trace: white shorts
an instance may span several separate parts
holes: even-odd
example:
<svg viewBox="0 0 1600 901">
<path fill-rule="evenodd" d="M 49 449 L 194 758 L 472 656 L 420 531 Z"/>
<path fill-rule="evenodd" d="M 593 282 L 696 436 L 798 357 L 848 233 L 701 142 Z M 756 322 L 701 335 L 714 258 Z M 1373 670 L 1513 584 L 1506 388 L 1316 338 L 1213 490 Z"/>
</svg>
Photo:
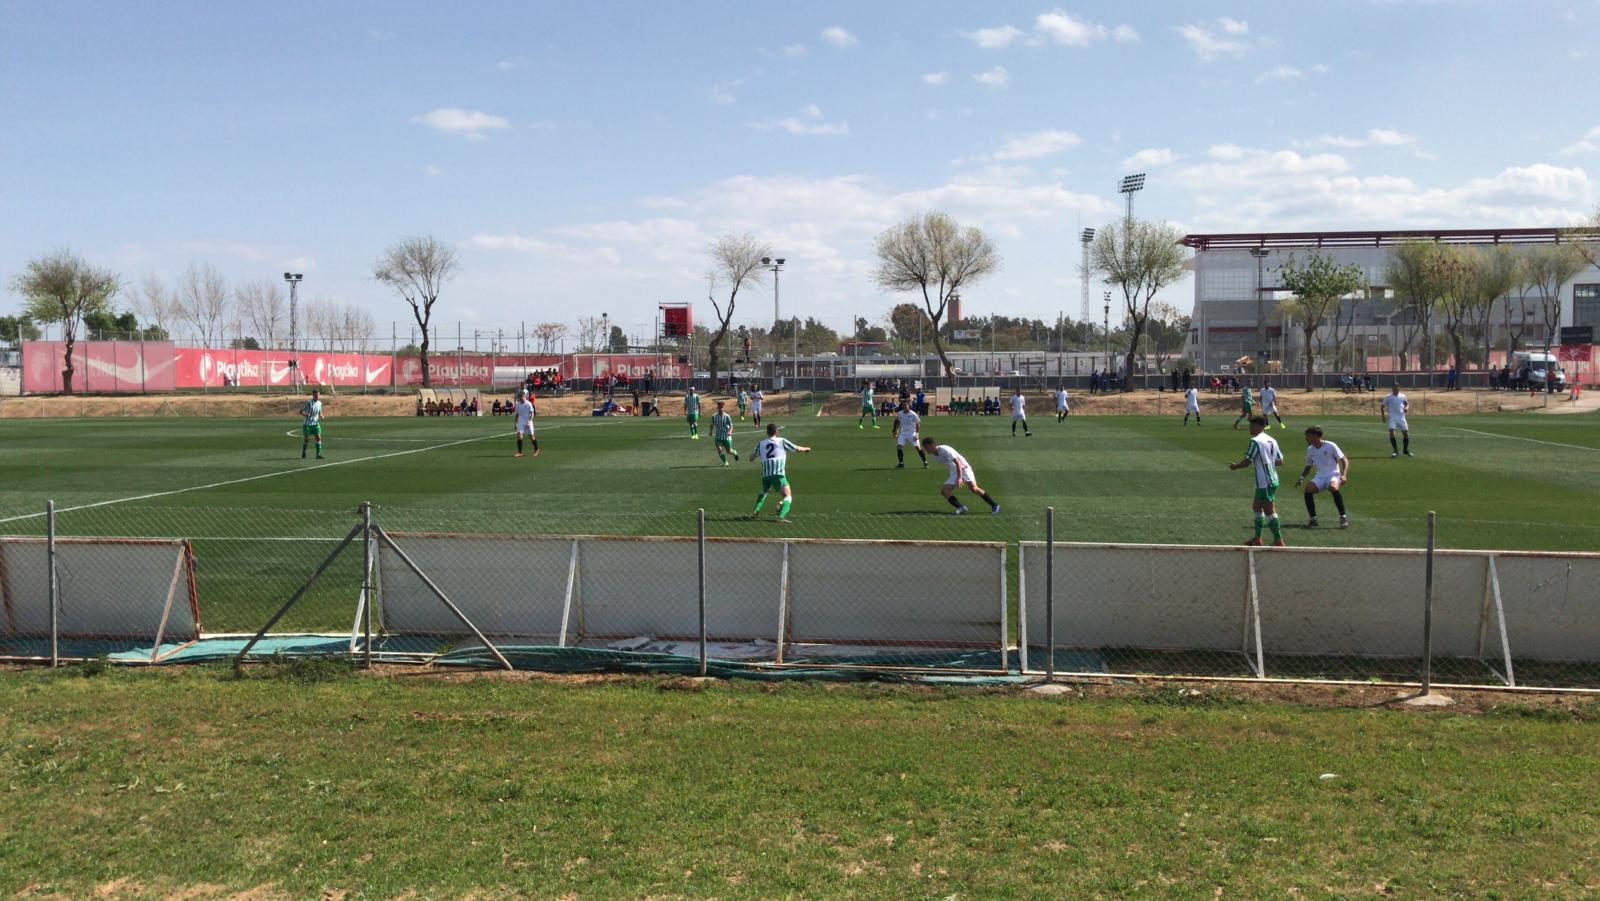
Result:
<svg viewBox="0 0 1600 901">
<path fill-rule="evenodd" d="M 1057 405 L 1056 412 L 1063 413 L 1067 412 L 1069 408 L 1065 405 Z"/>
<path fill-rule="evenodd" d="M 1409 431 L 1406 416 L 1390 417 L 1388 420 L 1388 428 L 1392 430 Z"/>
<path fill-rule="evenodd" d="M 1325 491 L 1330 490 L 1331 485 L 1334 480 L 1339 478 L 1338 473 L 1332 473 L 1328 474 L 1316 474 L 1310 479 L 1310 484 L 1314 486 L 1320 491 Z M 1340 478 L 1341 488 L 1344 481 Z"/>
<path fill-rule="evenodd" d="M 919 439 L 915 433 L 908 434 L 902 431 L 897 437 L 897 445 L 908 445 L 917 446 Z"/>
<path fill-rule="evenodd" d="M 1198 404 L 1192 404 L 1187 406 L 1186 407 L 1186 413 L 1191 413 L 1198 414 L 1200 411 Z"/>
<path fill-rule="evenodd" d="M 762 408 L 762 401 L 753 401 L 750 406 L 753 414 L 760 415 Z"/>
<path fill-rule="evenodd" d="M 946 487 L 953 487 L 963 484 L 975 484 L 975 477 L 973 471 L 970 466 L 961 466 L 958 471 L 955 467 L 950 468 L 949 475 L 945 484 Z"/>
<path fill-rule="evenodd" d="M 534 437 L 535 428 L 532 422 L 519 422 L 516 426 L 516 435 L 519 437 L 525 435 L 529 437 Z"/>
<path fill-rule="evenodd" d="M 1026 416 L 1025 413 L 1019 413 L 1013 412 L 1011 417 L 1014 421 L 1025 420 Z"/>
</svg>

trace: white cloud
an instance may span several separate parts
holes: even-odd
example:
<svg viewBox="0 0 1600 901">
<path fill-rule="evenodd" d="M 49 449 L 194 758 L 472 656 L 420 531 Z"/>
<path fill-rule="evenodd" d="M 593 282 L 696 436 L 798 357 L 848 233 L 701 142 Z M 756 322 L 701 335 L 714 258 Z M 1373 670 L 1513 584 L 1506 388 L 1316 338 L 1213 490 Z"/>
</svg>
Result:
<svg viewBox="0 0 1600 901">
<path fill-rule="evenodd" d="M 734 90 L 743 84 L 743 80 L 733 80 L 712 85 L 708 93 L 709 98 L 714 104 L 725 105 L 736 103 L 737 98 Z"/>
<path fill-rule="evenodd" d="M 1010 76 L 1003 66 L 997 65 L 986 71 L 974 74 L 974 80 L 983 85 L 994 88 L 1002 88 L 1009 84 Z"/>
<path fill-rule="evenodd" d="M 485 137 L 486 132 L 506 129 L 510 127 L 509 121 L 504 117 L 479 111 L 459 108 L 438 108 L 412 118 L 413 122 L 425 125 L 443 133 L 463 136 L 471 140 L 479 140 Z"/>
<path fill-rule="evenodd" d="M 1301 79 L 1305 77 L 1305 72 L 1298 68 L 1287 65 L 1280 65 L 1259 74 L 1255 80 L 1257 84 L 1278 80 L 1288 80 Z"/>
<path fill-rule="evenodd" d="M 1600 126 L 1591 129 L 1581 138 L 1576 142 L 1561 149 L 1561 153 L 1567 155 L 1600 152 Z"/>
<path fill-rule="evenodd" d="M 1213 144 L 1208 149 L 1208 156 L 1214 160 L 1225 161 L 1230 161 L 1242 159 L 1245 152 L 1243 148 L 1237 145 L 1229 143 Z"/>
<path fill-rule="evenodd" d="M 844 48 L 854 46 L 859 43 L 857 37 L 841 26 L 835 25 L 824 29 L 821 33 L 821 38 L 826 42 L 838 48 Z"/>
<path fill-rule="evenodd" d="M 940 71 L 940 72 L 925 73 L 921 76 L 921 80 L 926 84 L 936 86 L 943 85 L 947 83 L 949 79 L 949 72 Z"/>
<path fill-rule="evenodd" d="M 1210 24 L 1204 22 L 1181 26 L 1176 29 L 1200 60 L 1208 62 L 1227 55 L 1242 55 L 1249 49 L 1248 26 L 1245 22 L 1223 17 Z"/>
<path fill-rule="evenodd" d="M 1152 169 L 1173 164 L 1178 158 L 1174 152 L 1167 148 L 1150 148 L 1141 150 L 1126 158 L 1122 161 L 1121 168 L 1127 171 Z"/>
<path fill-rule="evenodd" d="M 424 167 L 422 171 L 425 175 L 432 177 L 437 177 L 443 174 L 443 170 L 436 164 L 429 164 Z"/>
<path fill-rule="evenodd" d="M 961 36 L 969 40 L 982 49 L 999 49 L 1007 47 L 1024 37 L 1024 32 L 1012 25 L 1008 24 L 1000 26 L 981 28 L 968 32 L 960 32 Z"/>
<path fill-rule="evenodd" d="M 781 51 L 785 56 L 793 58 L 802 57 L 808 54 L 808 48 L 803 43 L 797 43 L 784 46 Z"/>
<path fill-rule="evenodd" d="M 525 57 L 518 56 L 500 60 L 496 64 L 496 68 L 501 71 L 511 71 L 524 68 L 530 63 Z"/>
<path fill-rule="evenodd" d="M 1136 43 L 1142 41 L 1139 33 L 1133 28 L 1126 24 L 1118 24 L 1112 32 L 1113 39 L 1119 43 Z"/>
<path fill-rule="evenodd" d="M 1417 138 L 1392 129 L 1373 128 L 1365 136 L 1355 137 L 1332 135 L 1323 135 L 1309 142 L 1296 142 L 1298 146 L 1318 146 L 1354 149 L 1377 146 L 1382 147 L 1393 147 L 1410 145 L 1417 142 Z"/>
<path fill-rule="evenodd" d="M 1030 134 L 1009 136 L 999 149 L 984 158 L 995 161 L 1015 161 L 1036 159 L 1056 154 L 1081 144 L 1079 136 L 1070 132 L 1055 130 L 1044 130 Z"/>
<path fill-rule="evenodd" d="M 1058 44 L 1069 46 L 1087 46 L 1092 42 L 1105 39 L 1108 33 L 1107 29 L 1102 25 L 1078 19 L 1059 9 L 1039 14 L 1035 21 L 1036 31 Z"/>
<path fill-rule="evenodd" d="M 850 134 L 848 122 L 825 122 L 823 112 L 817 104 L 811 103 L 802 108 L 801 113 L 806 118 L 790 117 L 748 123 L 749 127 L 764 131 L 781 130 L 794 135 L 821 136 L 843 136 Z"/>
</svg>

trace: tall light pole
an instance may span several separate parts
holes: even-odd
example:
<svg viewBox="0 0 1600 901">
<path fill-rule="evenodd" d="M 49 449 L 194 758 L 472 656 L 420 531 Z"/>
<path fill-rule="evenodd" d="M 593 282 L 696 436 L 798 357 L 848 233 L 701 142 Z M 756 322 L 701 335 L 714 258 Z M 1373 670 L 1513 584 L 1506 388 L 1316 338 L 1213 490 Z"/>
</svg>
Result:
<svg viewBox="0 0 1600 901">
<path fill-rule="evenodd" d="M 1269 253 L 1264 247 L 1252 247 L 1248 252 L 1256 259 L 1258 268 L 1256 287 L 1257 303 L 1257 339 L 1256 372 L 1259 377 L 1264 372 L 1266 351 L 1267 349 L 1264 304 L 1264 259 Z"/>
<path fill-rule="evenodd" d="M 1119 182 L 1118 192 L 1125 196 L 1126 203 L 1125 224 L 1131 224 L 1133 217 L 1133 195 L 1143 189 L 1146 175 L 1140 173 L 1123 177 Z"/>
<path fill-rule="evenodd" d="M 1090 292 L 1090 248 L 1095 235 L 1095 228 L 1084 228 L 1081 233 L 1080 238 L 1082 250 L 1081 264 L 1082 268 L 1081 276 L 1082 286 L 1081 313 L 1080 320 L 1086 323 L 1092 314 Z"/>
<path fill-rule="evenodd" d="M 303 277 L 303 273 L 295 273 L 285 272 L 283 276 L 290 288 L 290 329 L 289 340 L 291 379 L 291 385 L 301 384 L 297 347 L 298 332 L 297 309 L 298 303 L 297 288 Z"/>
<path fill-rule="evenodd" d="M 780 377 L 781 346 L 778 341 L 778 330 L 780 318 L 780 308 L 779 275 L 786 260 L 782 258 L 763 257 L 761 261 L 764 267 L 771 271 L 774 277 L 774 316 L 772 333 L 774 390 L 779 390 L 777 381 Z"/>
<path fill-rule="evenodd" d="M 1104 300 L 1104 351 L 1106 359 L 1106 370 L 1110 371 L 1111 358 L 1109 348 L 1109 313 L 1111 297 L 1111 291 L 1105 291 L 1103 296 Z"/>
</svg>

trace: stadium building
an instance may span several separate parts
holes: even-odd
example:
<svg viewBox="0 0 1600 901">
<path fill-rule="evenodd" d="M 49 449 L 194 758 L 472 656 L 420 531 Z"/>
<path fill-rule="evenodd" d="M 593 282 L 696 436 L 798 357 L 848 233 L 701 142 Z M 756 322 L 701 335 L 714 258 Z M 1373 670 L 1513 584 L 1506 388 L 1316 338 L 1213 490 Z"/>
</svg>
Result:
<svg viewBox="0 0 1600 901">
<path fill-rule="evenodd" d="M 1191 234 L 1182 242 L 1193 249 L 1194 302 L 1191 331 L 1184 353 L 1205 371 L 1226 372 L 1263 351 L 1268 361 L 1286 361 L 1283 369 L 1294 373 L 1302 368 L 1304 333 L 1296 324 L 1274 313 L 1279 301 L 1288 297 L 1278 278 L 1279 267 L 1292 257 L 1303 258 L 1314 253 L 1332 257 L 1336 263 L 1360 265 L 1370 286 L 1367 297 L 1343 302 L 1338 327 L 1328 323 L 1320 331 L 1319 371 L 1392 371 L 1399 367 L 1398 350 L 1408 345 L 1410 368 L 1417 369 L 1423 346 L 1419 323 L 1386 283 L 1386 271 L 1393 248 L 1404 241 L 1423 240 L 1454 245 L 1485 246 L 1507 245 L 1526 250 L 1567 240 L 1563 230 L 1552 228 L 1393 231 Z M 1524 286 L 1496 303 L 1488 318 L 1495 363 L 1502 362 L 1508 333 L 1516 335 L 1519 348 L 1542 348 L 1548 330 L 1544 302 L 1535 286 Z M 1591 265 L 1560 286 L 1560 312 L 1557 327 L 1600 326 L 1600 270 Z M 1437 369 L 1450 365 L 1450 352 L 1438 346 L 1445 332 L 1442 316 L 1435 315 L 1431 324 L 1436 349 L 1432 357 Z M 1559 344 L 1559 334 L 1550 335 L 1550 344 Z"/>
</svg>

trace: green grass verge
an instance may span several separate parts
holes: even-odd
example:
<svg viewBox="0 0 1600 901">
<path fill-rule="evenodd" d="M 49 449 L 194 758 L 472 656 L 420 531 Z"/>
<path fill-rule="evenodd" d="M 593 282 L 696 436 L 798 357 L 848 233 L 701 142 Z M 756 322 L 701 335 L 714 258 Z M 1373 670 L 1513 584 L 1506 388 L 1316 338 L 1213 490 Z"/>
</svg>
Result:
<svg viewBox="0 0 1600 901">
<path fill-rule="evenodd" d="M 961 896 L 1369 894 L 1588 894 L 1600 887 L 1600 819 L 1591 792 L 1600 757 L 1595 711 L 1478 717 L 1261 705 L 1168 688 L 1121 700 L 1065 700 L 966 690 L 630 679 L 599 684 L 357 677 L 341 666 L 293 665 L 231 678 L 219 671 L 63 673 L 14 672 L 0 679 L 0 776 L 8 807 L 0 853 L 0 891 L 86 896 L 110 882 L 131 895 L 265 888 L 300 897 L 341 889 L 369 896 L 491 894 L 736 897 L 786 895 Z"/>
</svg>

